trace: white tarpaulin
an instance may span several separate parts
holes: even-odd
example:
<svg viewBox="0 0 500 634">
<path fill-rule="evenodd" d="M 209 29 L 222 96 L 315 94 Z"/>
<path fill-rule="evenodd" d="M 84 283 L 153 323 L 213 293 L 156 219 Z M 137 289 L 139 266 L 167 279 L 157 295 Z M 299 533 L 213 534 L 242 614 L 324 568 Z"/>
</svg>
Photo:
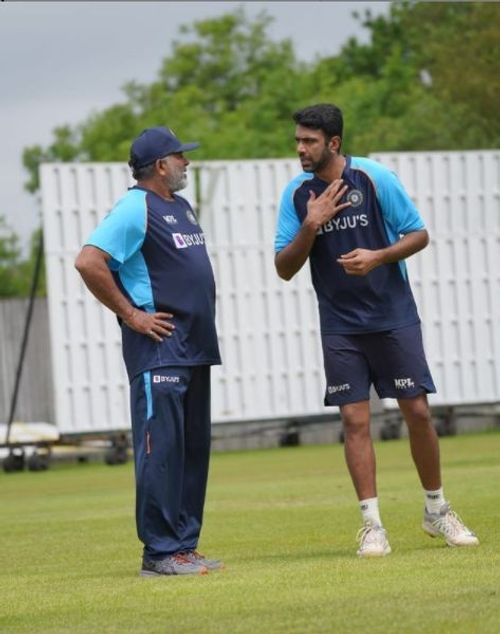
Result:
<svg viewBox="0 0 500 634">
<path fill-rule="evenodd" d="M 276 277 L 273 244 L 277 208 L 283 187 L 300 170 L 297 159 L 193 162 L 190 169 L 199 171 L 197 191 L 192 171 L 189 186 L 183 193 L 199 212 L 217 280 L 217 320 L 224 366 L 214 368 L 212 397 L 214 422 L 293 418 L 328 413 L 322 405 L 324 386 L 316 301 L 307 266 L 288 284 Z M 436 405 L 500 402 L 500 151 L 471 152 L 380 154 L 374 157 L 395 170 L 416 202 L 428 226 L 432 239 L 429 247 L 409 260 L 412 285 L 424 326 L 424 338 L 431 368 L 439 391 L 430 401 Z M 120 333 L 114 316 L 99 304 L 86 289 L 72 264 L 86 237 L 133 181 L 125 164 L 46 164 L 41 167 L 42 196 L 56 418 L 61 434 L 123 430 L 129 427 L 128 385 L 121 357 Z"/>
</svg>

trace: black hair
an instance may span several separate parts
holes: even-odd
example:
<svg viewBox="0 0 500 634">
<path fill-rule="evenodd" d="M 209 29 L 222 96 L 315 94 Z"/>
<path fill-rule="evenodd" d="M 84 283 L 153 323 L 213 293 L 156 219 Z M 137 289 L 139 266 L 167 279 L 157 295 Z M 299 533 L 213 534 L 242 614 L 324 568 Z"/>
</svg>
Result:
<svg viewBox="0 0 500 634">
<path fill-rule="evenodd" d="M 331 139 L 334 136 L 339 136 L 342 140 L 343 130 L 343 119 L 342 110 L 333 104 L 317 104 L 301 109 L 293 114 L 293 119 L 297 125 L 301 125 L 307 128 L 321 130 L 324 134 L 327 140 Z"/>
</svg>

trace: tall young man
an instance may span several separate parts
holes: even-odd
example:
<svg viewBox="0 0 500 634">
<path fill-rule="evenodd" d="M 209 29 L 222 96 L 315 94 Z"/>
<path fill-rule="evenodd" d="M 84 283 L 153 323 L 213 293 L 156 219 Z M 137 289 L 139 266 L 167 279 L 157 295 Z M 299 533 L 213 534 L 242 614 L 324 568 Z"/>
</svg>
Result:
<svg viewBox="0 0 500 634">
<path fill-rule="evenodd" d="M 478 545 L 478 539 L 451 509 L 444 496 L 441 481 L 438 439 L 432 423 L 426 394 L 436 390 L 424 355 L 419 317 L 408 279 L 404 260 L 428 245 L 428 234 L 417 210 L 395 175 L 381 164 L 366 158 L 347 156 L 342 153 L 343 119 L 341 110 L 333 104 L 318 104 L 296 112 L 293 117 L 296 124 L 295 139 L 303 173 L 292 180 L 283 192 L 275 242 L 275 265 L 280 278 L 290 280 L 309 258 L 313 285 L 317 293 L 326 379 L 325 405 L 339 406 L 344 429 L 346 461 L 359 502 L 363 525 L 358 535 L 360 556 L 383 556 L 392 552 L 380 516 L 377 493 L 375 455 L 370 433 L 369 389 L 372 383 L 381 398 L 395 398 L 408 427 L 411 451 L 424 492 L 424 511 L 423 528 L 430 536 L 443 536 L 450 546 Z"/>
</svg>

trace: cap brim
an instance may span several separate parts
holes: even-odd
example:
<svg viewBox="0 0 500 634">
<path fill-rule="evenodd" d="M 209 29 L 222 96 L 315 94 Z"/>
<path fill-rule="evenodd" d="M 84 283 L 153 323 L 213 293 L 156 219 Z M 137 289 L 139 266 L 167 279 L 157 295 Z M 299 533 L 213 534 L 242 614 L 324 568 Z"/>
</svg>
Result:
<svg viewBox="0 0 500 634">
<path fill-rule="evenodd" d="M 187 143 L 181 144 L 181 145 L 177 151 L 178 152 L 184 152 L 196 149 L 200 147 L 200 145 L 197 141 L 192 143 Z"/>
</svg>

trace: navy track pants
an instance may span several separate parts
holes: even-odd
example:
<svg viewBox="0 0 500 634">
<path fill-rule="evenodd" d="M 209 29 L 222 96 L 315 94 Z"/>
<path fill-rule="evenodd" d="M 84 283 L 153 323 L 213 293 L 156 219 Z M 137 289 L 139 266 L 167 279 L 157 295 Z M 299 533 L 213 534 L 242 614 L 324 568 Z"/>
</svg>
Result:
<svg viewBox="0 0 500 634">
<path fill-rule="evenodd" d="M 210 403 L 210 366 L 194 366 L 190 367 L 164 367 L 145 372 L 135 377 L 131 384 L 131 405 L 136 484 L 136 520 L 139 539 L 143 542 L 145 555 L 152 559 L 161 559 L 170 554 L 196 549 L 201 529 L 208 473 L 211 432 Z"/>
</svg>

